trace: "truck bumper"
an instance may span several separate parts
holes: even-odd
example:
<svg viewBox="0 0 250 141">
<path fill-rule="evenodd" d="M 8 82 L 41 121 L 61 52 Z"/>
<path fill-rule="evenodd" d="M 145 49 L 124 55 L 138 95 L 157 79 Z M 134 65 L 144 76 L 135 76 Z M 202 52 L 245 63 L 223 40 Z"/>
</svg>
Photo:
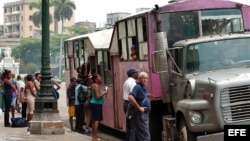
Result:
<svg viewBox="0 0 250 141">
<path fill-rule="evenodd" d="M 216 133 L 212 134 L 199 136 L 197 137 L 197 141 L 224 141 L 224 132 L 219 132 L 221 133 Z"/>
</svg>

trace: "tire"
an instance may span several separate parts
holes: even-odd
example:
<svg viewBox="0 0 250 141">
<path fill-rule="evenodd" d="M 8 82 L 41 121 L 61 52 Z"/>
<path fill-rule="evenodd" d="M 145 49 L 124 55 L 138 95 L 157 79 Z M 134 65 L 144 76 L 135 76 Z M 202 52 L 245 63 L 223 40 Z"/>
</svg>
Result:
<svg viewBox="0 0 250 141">
<path fill-rule="evenodd" d="M 195 134 L 190 132 L 188 128 L 184 119 L 182 119 L 180 123 L 179 134 L 179 140 L 177 141 L 198 141 L 196 139 L 196 135 Z"/>
</svg>

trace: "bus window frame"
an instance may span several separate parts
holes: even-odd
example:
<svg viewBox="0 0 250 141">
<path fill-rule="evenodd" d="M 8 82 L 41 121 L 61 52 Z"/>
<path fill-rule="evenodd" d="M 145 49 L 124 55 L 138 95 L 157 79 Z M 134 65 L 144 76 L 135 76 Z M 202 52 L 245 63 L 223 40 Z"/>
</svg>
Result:
<svg viewBox="0 0 250 141">
<path fill-rule="evenodd" d="M 104 85 L 112 85 L 112 77 L 111 73 L 110 58 L 110 54 L 108 50 L 97 50 L 96 52 L 97 72 L 97 73 L 101 75 L 103 81 L 102 81 Z M 102 64 L 99 63 L 102 62 Z"/>
<path fill-rule="evenodd" d="M 148 59 L 148 52 L 147 33 L 147 27 L 146 18 L 145 16 L 142 16 L 127 20 L 119 22 L 118 25 L 118 35 L 117 33 L 118 41 L 118 49 L 121 61 L 147 61 Z M 134 58 L 132 58 L 132 46 L 135 46 L 135 53 L 136 57 Z"/>
<path fill-rule="evenodd" d="M 68 42 L 65 42 L 64 45 L 64 52 L 65 58 L 64 56 L 65 64 L 65 69 L 68 70 L 70 69 L 69 64 L 69 60 L 68 51 L 69 53 L 68 48 Z"/>
</svg>

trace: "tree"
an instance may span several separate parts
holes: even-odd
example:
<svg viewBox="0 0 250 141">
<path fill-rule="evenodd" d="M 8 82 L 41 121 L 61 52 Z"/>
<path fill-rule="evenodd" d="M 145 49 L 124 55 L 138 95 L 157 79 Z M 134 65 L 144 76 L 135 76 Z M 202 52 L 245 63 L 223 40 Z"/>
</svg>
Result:
<svg viewBox="0 0 250 141">
<path fill-rule="evenodd" d="M 73 4 L 75 3 L 69 0 L 54 0 L 53 3 L 53 4 L 55 7 L 54 14 L 54 18 L 59 21 L 61 21 L 62 25 L 61 23 L 61 35 L 60 50 L 60 54 L 59 58 L 60 56 L 59 63 L 59 78 L 61 77 L 61 73 L 62 59 L 61 61 L 62 54 L 63 38 L 64 21 L 66 19 L 70 20 L 73 15 L 73 10 L 77 9 L 76 8 L 75 4 Z"/>
<path fill-rule="evenodd" d="M 78 25 L 72 25 L 74 26 L 67 27 L 67 29 L 71 34 L 80 35 L 89 33 L 89 30 L 82 26 Z"/>
<path fill-rule="evenodd" d="M 23 73 L 28 73 L 22 71 L 26 71 L 30 72 L 35 69 L 38 70 L 40 70 L 41 66 L 41 41 L 40 39 L 32 38 L 25 38 L 20 41 L 20 45 L 12 49 L 12 56 L 16 59 L 20 59 L 20 72 Z M 30 64 L 35 64 L 33 65 L 32 65 L 32 69 L 31 68 L 26 68 L 31 65 L 27 65 Z M 30 69 L 31 69 L 30 71 L 27 71 Z M 26 69 L 21 69 L 24 68 Z"/>
<path fill-rule="evenodd" d="M 36 27 L 40 27 L 42 19 L 42 11 L 41 13 L 42 9 L 42 0 L 37 0 L 39 1 L 30 3 L 29 7 L 30 9 L 34 8 L 38 10 L 37 12 L 36 10 L 35 14 L 34 12 L 32 16 L 32 21 Z M 50 24 L 52 21 L 52 16 L 50 15 L 49 19 L 50 17 Z"/>
</svg>

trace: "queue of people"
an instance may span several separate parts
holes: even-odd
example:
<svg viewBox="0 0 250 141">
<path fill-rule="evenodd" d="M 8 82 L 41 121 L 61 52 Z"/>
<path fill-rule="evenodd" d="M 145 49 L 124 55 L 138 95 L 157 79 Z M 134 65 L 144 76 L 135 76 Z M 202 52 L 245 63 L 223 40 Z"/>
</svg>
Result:
<svg viewBox="0 0 250 141">
<path fill-rule="evenodd" d="M 40 73 L 36 73 L 34 77 L 32 74 L 27 74 L 23 79 L 20 74 L 15 77 L 15 74 L 9 70 L 6 69 L 2 72 L 0 81 L 1 87 L 1 91 L 3 100 L 2 101 L 2 107 L 4 114 L 4 126 L 7 127 L 11 127 L 10 117 L 9 116 L 11 112 L 11 118 L 15 118 L 15 113 L 17 104 L 22 106 L 21 107 L 21 117 L 27 120 L 28 124 L 28 128 L 29 126 L 29 121 L 31 121 L 33 117 L 33 113 L 35 109 L 35 100 L 38 96 L 40 92 L 40 87 L 41 75 Z M 53 82 L 52 86 L 53 85 L 55 85 L 57 90 L 59 90 L 60 86 L 57 82 Z M 29 127 L 28 130 L 29 132 Z"/>
<path fill-rule="evenodd" d="M 77 69 L 78 74 L 78 78 L 76 78 L 72 77 L 70 80 L 70 84 L 67 89 L 67 94 L 69 121 L 71 130 L 74 131 L 81 133 L 87 133 L 91 131 L 92 129 L 92 141 L 97 141 L 101 140 L 97 135 L 100 121 L 104 120 L 103 119 L 103 116 L 102 107 L 106 97 L 108 93 L 108 89 L 106 89 L 101 85 L 102 83 L 102 77 L 98 74 L 91 72 L 90 73 L 90 68 L 88 63 L 86 63 Z M 88 99 L 83 103 L 79 102 L 77 96 L 78 98 L 79 89 L 81 88 L 87 90 L 88 90 Z M 73 120 L 74 116 L 76 118 L 75 121 L 75 126 Z M 84 122 L 85 124 L 85 129 L 84 126 Z"/>
</svg>

